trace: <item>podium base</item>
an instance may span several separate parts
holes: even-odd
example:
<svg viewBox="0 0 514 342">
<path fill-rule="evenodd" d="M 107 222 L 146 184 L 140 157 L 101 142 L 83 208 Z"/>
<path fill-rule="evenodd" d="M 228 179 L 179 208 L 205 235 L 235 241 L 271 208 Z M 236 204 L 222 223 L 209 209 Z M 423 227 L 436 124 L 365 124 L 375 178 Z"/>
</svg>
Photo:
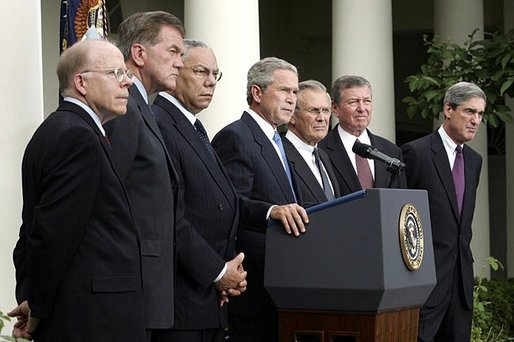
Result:
<svg viewBox="0 0 514 342">
<path fill-rule="evenodd" d="M 395 342 L 415 342 L 417 338 L 419 311 L 419 307 L 415 307 L 376 312 L 348 312 L 326 311 L 294 310 L 278 310 L 279 320 L 279 342 L 384 342 L 388 341 Z"/>
</svg>

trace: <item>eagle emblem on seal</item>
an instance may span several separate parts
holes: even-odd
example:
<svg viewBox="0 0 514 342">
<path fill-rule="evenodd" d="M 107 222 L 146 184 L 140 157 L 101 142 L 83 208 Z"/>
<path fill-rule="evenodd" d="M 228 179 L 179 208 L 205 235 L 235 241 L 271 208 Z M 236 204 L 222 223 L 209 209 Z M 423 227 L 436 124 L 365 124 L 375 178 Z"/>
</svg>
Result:
<svg viewBox="0 0 514 342">
<path fill-rule="evenodd" d="M 401 210 L 399 224 L 399 236 L 401 253 L 405 264 L 408 269 L 412 271 L 418 270 L 423 261 L 424 245 L 423 227 L 420 218 L 416 209 L 413 204 L 405 204 Z"/>
</svg>

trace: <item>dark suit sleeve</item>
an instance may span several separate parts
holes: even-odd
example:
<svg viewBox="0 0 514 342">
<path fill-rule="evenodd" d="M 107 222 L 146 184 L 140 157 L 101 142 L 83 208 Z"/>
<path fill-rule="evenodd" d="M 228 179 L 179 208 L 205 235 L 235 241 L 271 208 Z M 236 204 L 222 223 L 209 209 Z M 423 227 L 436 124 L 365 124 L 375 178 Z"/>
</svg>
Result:
<svg viewBox="0 0 514 342">
<path fill-rule="evenodd" d="M 55 145 L 50 150 L 47 158 L 44 162 L 41 195 L 40 201 L 34 210 L 34 219 L 32 232 L 28 238 L 28 259 L 30 286 L 29 303 L 34 317 L 45 318 L 49 315 L 58 288 L 68 267 L 77 253 L 79 245 L 83 236 L 97 193 L 100 175 L 99 154 L 103 152 L 98 138 L 91 131 L 84 128 L 74 128 L 66 131 L 57 140 Z"/>
<path fill-rule="evenodd" d="M 223 130 L 214 138 L 212 143 L 228 174 L 240 199 L 240 207 L 241 213 L 240 220 L 243 226 L 247 225 L 266 227 L 266 213 L 273 204 L 267 202 L 256 200 L 252 200 L 252 192 L 254 185 L 254 174 L 251 157 L 253 153 L 248 147 L 246 142 L 242 139 L 240 135 L 227 130 Z M 247 134 L 252 134 L 248 131 Z"/>
<path fill-rule="evenodd" d="M 225 265 L 225 261 L 198 232 L 190 221 L 188 221 L 184 214 L 184 207 L 177 211 L 176 240 L 177 256 L 179 264 L 183 267 L 185 273 L 189 274 L 197 283 L 204 287 L 211 286 Z M 162 133 L 164 141 L 170 153 L 171 160 L 175 166 L 180 182 L 184 179 L 181 168 L 182 158 L 180 146 L 175 140 L 175 136 L 179 133 L 158 120 L 159 127 Z M 177 203 L 185 203 L 183 188 L 178 193 Z M 197 195 L 202 197 L 202 194 Z M 212 224 L 217 224 L 213 221 Z"/>
<path fill-rule="evenodd" d="M 139 112 L 137 105 L 131 96 L 129 99 L 128 109 L 126 114 L 109 121 L 104 126 L 107 135 L 111 142 L 111 146 L 113 151 L 112 156 L 116 169 L 122 180 L 126 180 L 134 162 L 138 148 L 140 136 L 142 133 L 144 123 Z"/>
<path fill-rule="evenodd" d="M 399 175 L 397 188 L 402 189 L 406 189 L 408 188 L 406 175 L 406 171 L 405 170 Z M 399 160 L 405 163 L 402 151 L 400 148 L 400 153 L 398 157 Z"/>
<path fill-rule="evenodd" d="M 418 155 L 413 147 L 409 144 L 402 145 L 403 160 L 406 165 L 404 172 L 404 174 L 406 185 L 409 189 L 414 189 L 417 183 L 419 185 L 419 169 L 421 164 L 418 159 Z"/>
</svg>

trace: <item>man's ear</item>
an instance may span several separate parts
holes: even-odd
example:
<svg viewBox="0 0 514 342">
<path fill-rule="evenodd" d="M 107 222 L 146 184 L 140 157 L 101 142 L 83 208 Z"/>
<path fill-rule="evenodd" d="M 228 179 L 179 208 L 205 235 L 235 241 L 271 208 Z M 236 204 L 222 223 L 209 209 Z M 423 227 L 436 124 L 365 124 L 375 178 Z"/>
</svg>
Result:
<svg viewBox="0 0 514 342">
<path fill-rule="evenodd" d="M 295 126 L 295 117 L 296 109 L 294 113 L 293 111 L 293 115 L 292 115 L 288 124 L 294 126 Z"/>
<path fill-rule="evenodd" d="M 451 116 L 451 111 L 453 110 L 452 106 L 448 103 L 445 103 L 443 109 L 443 113 L 445 117 L 449 119 Z"/>
<path fill-rule="evenodd" d="M 253 102 L 260 104 L 263 90 L 257 85 L 252 85 L 251 88 L 251 93 L 253 100 Z"/>
<path fill-rule="evenodd" d="M 331 102 L 332 104 L 332 114 L 336 117 L 338 118 L 339 116 L 338 108 L 337 104 L 333 101 Z"/>
<path fill-rule="evenodd" d="M 84 96 L 87 94 L 87 81 L 83 74 L 76 74 L 73 79 L 74 86 L 81 95 Z"/>
<path fill-rule="evenodd" d="M 147 55 L 147 52 L 145 48 L 142 44 L 136 43 L 131 46 L 131 57 L 133 61 L 136 66 L 140 67 L 144 66 Z"/>
</svg>

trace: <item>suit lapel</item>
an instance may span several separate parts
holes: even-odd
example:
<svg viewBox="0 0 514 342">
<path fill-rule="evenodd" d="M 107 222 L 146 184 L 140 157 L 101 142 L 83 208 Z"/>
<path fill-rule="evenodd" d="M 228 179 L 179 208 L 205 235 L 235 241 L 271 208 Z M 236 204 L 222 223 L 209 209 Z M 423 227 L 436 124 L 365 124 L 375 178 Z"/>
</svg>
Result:
<svg viewBox="0 0 514 342">
<path fill-rule="evenodd" d="M 471 198 L 476 194 L 476 186 L 478 185 L 479 179 L 477 179 L 477 170 L 481 167 L 476 158 L 472 154 L 468 146 L 464 146 L 463 151 L 464 162 L 465 172 L 465 190 L 463 202 L 463 206 L 461 218 L 461 224 L 464 224 L 466 222 L 471 222 L 472 218 L 469 213 L 473 213 L 473 208 L 475 204 L 475 198 Z"/>
<path fill-rule="evenodd" d="M 335 171 L 339 173 L 344 181 L 351 192 L 355 192 L 362 189 L 358 178 L 352 163 L 349 157 L 339 136 L 336 125 L 329 134 L 327 138 L 327 143 L 326 148 Z"/>
<path fill-rule="evenodd" d="M 433 153 L 432 159 L 441 181 L 446 192 L 452 207 L 453 212 L 457 221 L 460 221 L 460 215 L 458 209 L 453 178 L 450 167 L 447 154 L 441 139 L 438 132 L 435 131 L 431 139 L 431 149 Z"/>
<path fill-rule="evenodd" d="M 388 188 L 390 184 L 389 183 L 391 178 L 391 174 L 387 170 L 385 163 L 375 160 L 374 163 L 375 172 L 375 176 L 374 187 L 377 188 Z M 368 129 L 368 134 L 370 138 L 371 145 L 377 148 L 377 150 L 382 151 L 385 149 L 381 144 Z"/>
<path fill-rule="evenodd" d="M 334 193 L 335 198 L 341 197 L 338 182 L 331 166 L 331 162 L 329 158 L 324 151 L 324 150 L 318 148 L 321 160 L 324 166 L 328 176 L 332 184 L 332 186 Z"/>
<path fill-rule="evenodd" d="M 249 128 L 253 135 L 255 141 L 260 147 L 260 152 L 263 159 L 264 159 L 275 178 L 287 200 L 291 203 L 295 202 L 294 196 L 282 163 L 277 153 L 270 140 L 266 137 L 264 133 L 257 123 L 248 113 L 244 112 L 242 118 L 243 122 L 248 125 Z"/>
<path fill-rule="evenodd" d="M 77 115 L 83 119 L 93 129 L 97 136 L 112 166 L 113 164 L 111 157 L 111 149 L 106 140 L 105 137 L 97 125 L 91 117 L 84 109 L 79 106 L 67 101 L 63 101 L 63 103 L 59 106 L 58 111 L 66 111 L 71 112 Z"/>
<path fill-rule="evenodd" d="M 175 124 L 177 131 L 183 136 L 184 140 L 191 146 L 205 166 L 212 177 L 224 194 L 231 206 L 234 202 L 233 200 L 235 190 L 230 191 L 233 187 L 227 175 L 221 167 L 221 162 L 216 153 L 216 161 L 213 159 L 200 139 L 194 127 L 179 109 L 169 101 L 161 96 L 157 96 L 154 102 L 155 105 L 159 106 L 170 115 Z M 234 211 L 236 208 L 232 207 Z"/>
<path fill-rule="evenodd" d="M 108 160 L 111 168 L 122 189 L 128 206 L 132 213 L 131 204 L 126 191 L 125 186 L 123 181 L 116 170 L 116 168 L 112 159 L 112 154 L 111 147 L 107 143 L 105 137 L 97 125 L 91 117 L 84 109 L 77 105 L 66 101 L 63 101 L 57 110 L 71 112 L 77 115 L 83 119 L 93 130 L 96 134 Z"/>
<path fill-rule="evenodd" d="M 146 102 L 142 95 L 135 84 L 129 87 L 129 92 L 136 102 L 138 106 L 146 125 L 149 127 L 153 134 L 157 136 L 161 142 L 163 142 L 161 134 L 159 129 L 157 125 L 153 114 L 149 106 Z"/>
<path fill-rule="evenodd" d="M 161 145 L 165 153 L 171 180 L 172 184 L 179 177 L 172 163 L 162 136 L 150 107 L 146 102 L 142 95 L 137 88 L 137 87 L 134 83 L 129 89 L 130 94 L 134 99 L 142 115 L 143 120 L 150 130 L 156 137 Z"/>
<path fill-rule="evenodd" d="M 282 139 L 285 150 L 291 167 L 291 171 L 294 173 L 295 177 L 298 177 L 304 183 L 311 194 L 318 202 L 328 201 L 318 181 L 307 164 L 303 158 L 291 142 L 287 138 L 283 137 Z"/>
</svg>

